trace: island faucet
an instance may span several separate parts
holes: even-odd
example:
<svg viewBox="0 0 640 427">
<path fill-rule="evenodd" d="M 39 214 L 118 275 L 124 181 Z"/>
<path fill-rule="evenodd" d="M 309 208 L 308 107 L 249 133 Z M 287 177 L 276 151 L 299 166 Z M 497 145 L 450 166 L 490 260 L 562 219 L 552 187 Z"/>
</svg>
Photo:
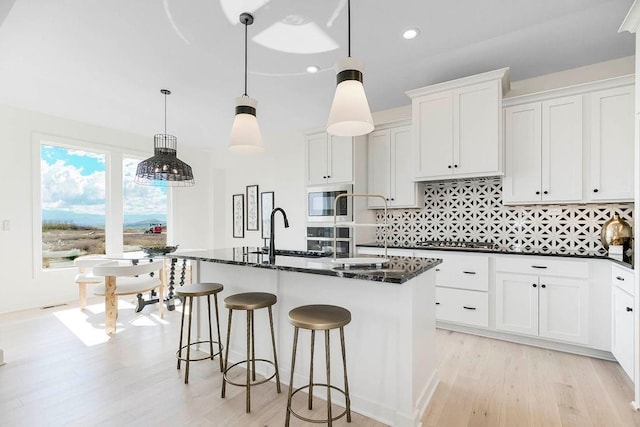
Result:
<svg viewBox="0 0 640 427">
<path fill-rule="evenodd" d="M 289 223 L 287 218 L 286 213 L 281 207 L 277 207 L 272 210 L 270 217 L 270 236 L 269 240 L 270 240 L 268 256 L 269 254 L 269 263 L 272 264 L 275 262 L 275 212 L 281 212 L 284 220 L 284 227 L 287 228 L 289 227 Z"/>
</svg>

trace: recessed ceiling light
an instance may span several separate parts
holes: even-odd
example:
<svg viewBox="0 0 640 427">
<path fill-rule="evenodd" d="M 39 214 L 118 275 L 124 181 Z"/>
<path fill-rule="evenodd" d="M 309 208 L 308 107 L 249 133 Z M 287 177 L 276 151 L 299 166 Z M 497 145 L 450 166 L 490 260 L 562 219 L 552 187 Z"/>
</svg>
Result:
<svg viewBox="0 0 640 427">
<path fill-rule="evenodd" d="M 307 72 L 313 74 L 313 73 L 317 73 L 319 71 L 319 67 L 314 65 L 310 65 L 312 66 L 308 66 L 306 69 Z"/>
<path fill-rule="evenodd" d="M 410 28 L 403 32 L 402 36 L 403 38 L 408 40 L 416 38 L 420 33 L 419 29 L 415 28 Z"/>
</svg>

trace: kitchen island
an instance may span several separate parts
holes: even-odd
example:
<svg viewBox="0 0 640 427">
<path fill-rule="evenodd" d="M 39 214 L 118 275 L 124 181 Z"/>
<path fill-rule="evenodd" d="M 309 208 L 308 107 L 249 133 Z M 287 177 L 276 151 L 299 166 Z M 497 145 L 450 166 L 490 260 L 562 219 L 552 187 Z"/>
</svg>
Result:
<svg viewBox="0 0 640 427">
<path fill-rule="evenodd" d="M 294 327 L 288 322 L 288 312 L 295 307 L 308 304 L 330 304 L 342 306 L 352 312 L 352 322 L 345 327 L 346 354 L 352 410 L 389 425 L 406 427 L 419 425 L 421 417 L 437 385 L 435 338 L 435 267 L 441 260 L 391 256 L 385 268 L 344 268 L 331 263 L 331 258 L 307 258 L 277 255 L 274 263 L 268 263 L 268 257 L 249 248 L 179 252 L 173 256 L 195 261 L 196 281 L 223 283 L 224 289 L 220 305 L 225 297 L 236 293 L 258 291 L 274 293 L 278 298 L 274 312 L 280 376 L 285 381 L 290 377 L 291 355 Z M 308 382 L 310 334 L 301 334 L 294 386 L 298 387 Z M 244 322 L 233 322 L 229 353 L 230 363 L 244 359 L 246 342 Z M 270 340 L 266 314 L 257 311 L 256 315 L 256 357 L 269 356 Z M 314 369 L 317 381 L 324 382 L 324 358 L 317 348 Z M 332 369 L 332 384 L 343 384 L 341 368 Z M 332 361 L 340 361 L 339 345 L 331 347 Z M 200 317 L 198 322 L 204 335 L 206 318 Z M 221 315 L 221 329 L 226 330 L 226 315 Z M 320 389 L 314 395 L 324 399 L 324 390 Z M 345 402 L 335 399 L 339 405 Z"/>
</svg>

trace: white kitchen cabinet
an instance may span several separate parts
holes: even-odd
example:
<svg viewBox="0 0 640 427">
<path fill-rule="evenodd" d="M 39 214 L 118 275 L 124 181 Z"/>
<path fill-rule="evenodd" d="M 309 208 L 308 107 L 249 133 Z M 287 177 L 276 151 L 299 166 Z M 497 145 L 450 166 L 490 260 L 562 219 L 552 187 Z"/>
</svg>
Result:
<svg viewBox="0 0 640 427">
<path fill-rule="evenodd" d="M 612 265 L 612 319 L 611 352 L 622 367 L 632 380 L 634 379 L 634 345 L 635 339 L 634 316 L 634 272 L 618 265 Z"/>
<path fill-rule="evenodd" d="M 589 322 L 589 284 L 587 280 L 576 278 L 523 274 L 508 272 L 497 272 L 496 277 L 496 329 L 505 331 L 582 344 L 587 344 L 589 340 L 588 326 Z"/>
<path fill-rule="evenodd" d="M 414 179 L 420 181 L 502 175 L 503 171 L 503 141 L 501 135 L 501 112 L 502 94 L 508 89 L 508 68 L 439 84 L 407 92 L 412 99 L 414 161 L 415 168 Z"/>
<path fill-rule="evenodd" d="M 505 108 L 506 169 L 503 184 L 503 203 L 568 202 L 578 202 L 582 200 L 582 155 L 583 139 L 582 96 L 578 95 L 512 106 Z"/>
<path fill-rule="evenodd" d="M 438 286 L 436 288 L 436 320 L 457 323 L 487 328 L 489 320 L 489 298 L 487 292 L 482 292 L 449 288 Z"/>
<path fill-rule="evenodd" d="M 634 164 L 633 160 L 634 144 L 634 85 L 629 85 L 621 87 L 597 91 L 590 94 L 590 164 L 587 187 L 585 192 L 589 201 L 633 201 L 634 193 Z"/>
<path fill-rule="evenodd" d="M 405 124 L 400 126 L 377 130 L 370 134 L 368 140 L 368 194 L 382 194 L 387 200 L 387 207 L 394 208 L 416 208 L 423 204 L 419 194 L 419 186 L 413 179 L 413 172 L 407 165 L 412 157 L 412 125 Z M 368 198 L 367 202 L 370 209 L 384 208 L 384 202 L 378 198 Z"/>
<path fill-rule="evenodd" d="M 325 132 L 306 135 L 307 185 L 352 182 L 354 176 L 353 171 L 354 147 L 352 138 L 330 135 Z"/>
</svg>

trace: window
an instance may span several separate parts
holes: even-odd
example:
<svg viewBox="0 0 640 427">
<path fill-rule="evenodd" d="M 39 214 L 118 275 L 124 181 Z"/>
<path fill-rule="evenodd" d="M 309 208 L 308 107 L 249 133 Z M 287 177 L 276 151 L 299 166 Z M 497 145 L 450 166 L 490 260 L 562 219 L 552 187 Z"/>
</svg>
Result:
<svg viewBox="0 0 640 427">
<path fill-rule="evenodd" d="M 139 185 L 134 182 L 137 165 L 141 159 L 123 158 L 123 250 L 127 252 L 140 250 L 142 246 L 166 246 L 167 216 L 167 187 L 162 187 Z"/>
<path fill-rule="evenodd" d="M 65 147 L 43 142 L 40 146 L 40 194 L 42 226 L 42 267 L 46 269 L 73 265 L 73 260 L 80 255 L 105 253 L 105 211 L 106 207 L 105 190 L 105 166 L 106 154 L 98 152 Z"/>
</svg>

